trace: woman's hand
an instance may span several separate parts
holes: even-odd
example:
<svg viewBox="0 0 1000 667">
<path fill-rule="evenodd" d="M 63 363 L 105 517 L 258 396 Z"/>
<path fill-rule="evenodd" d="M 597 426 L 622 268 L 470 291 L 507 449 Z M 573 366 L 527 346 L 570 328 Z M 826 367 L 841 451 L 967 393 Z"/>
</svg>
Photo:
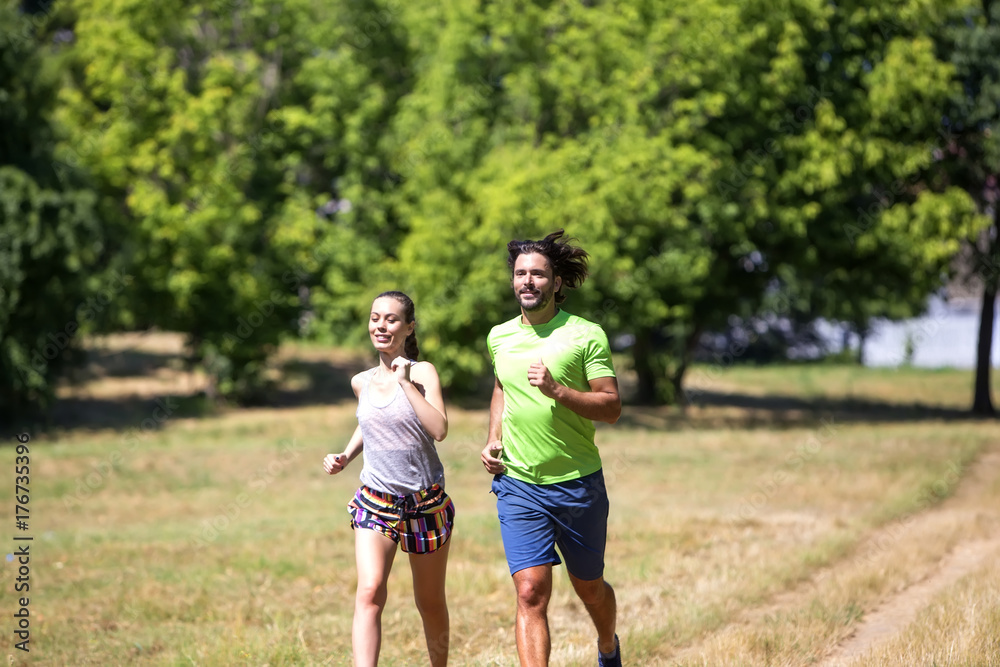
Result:
<svg viewBox="0 0 1000 667">
<path fill-rule="evenodd" d="M 327 474 L 333 475 L 342 471 L 347 464 L 348 458 L 343 454 L 333 454 L 331 453 L 326 456 L 323 461 L 323 466 Z"/>
<path fill-rule="evenodd" d="M 410 375 L 411 361 L 405 357 L 399 356 L 392 361 L 390 366 L 391 370 L 395 372 L 397 380 L 400 382 L 410 382 Z"/>
</svg>

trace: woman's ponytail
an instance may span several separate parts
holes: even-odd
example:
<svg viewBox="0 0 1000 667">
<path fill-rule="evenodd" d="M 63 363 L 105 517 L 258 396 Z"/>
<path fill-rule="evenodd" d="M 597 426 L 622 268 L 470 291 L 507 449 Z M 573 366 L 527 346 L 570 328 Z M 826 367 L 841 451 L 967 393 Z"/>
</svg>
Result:
<svg viewBox="0 0 1000 667">
<path fill-rule="evenodd" d="M 414 361 L 418 359 L 419 349 L 416 333 L 415 331 L 406 338 L 404 346 L 404 353 L 406 357 Z"/>
</svg>

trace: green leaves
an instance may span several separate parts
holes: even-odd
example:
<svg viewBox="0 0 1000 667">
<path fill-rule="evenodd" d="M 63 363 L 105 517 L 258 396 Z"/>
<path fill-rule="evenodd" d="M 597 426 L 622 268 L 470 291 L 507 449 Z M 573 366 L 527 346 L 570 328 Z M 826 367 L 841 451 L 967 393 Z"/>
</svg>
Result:
<svg viewBox="0 0 1000 667">
<path fill-rule="evenodd" d="M 592 254 L 591 275 L 566 308 L 604 324 L 613 339 L 628 338 L 645 399 L 675 397 L 699 333 L 771 308 L 779 292 L 813 314 L 864 325 L 872 315 L 912 315 L 939 284 L 959 240 L 975 234 L 983 225 L 965 182 L 985 183 L 985 172 L 944 168 L 953 149 L 996 159 L 996 133 L 986 132 L 996 110 L 995 33 L 968 2 L 945 0 L 742 2 L 450 3 L 430 6 L 387 0 L 323 3 L 295 0 L 140 3 L 135 0 L 70 1 L 57 20 L 73 30 L 74 42 L 51 57 L 62 69 L 54 117 L 66 135 L 60 142 L 43 126 L 34 128 L 35 151 L 7 150 L 21 160 L 7 173 L 6 210 L 72 209 L 81 221 L 99 211 L 107 230 L 96 252 L 89 236 L 22 231 L 70 249 L 60 261 L 69 272 L 86 272 L 91 248 L 108 265 L 136 278 L 108 310 L 108 326 L 156 326 L 187 331 L 194 355 L 213 370 L 221 392 L 258 394 L 269 351 L 288 335 L 365 345 L 364 319 L 373 296 L 386 287 L 407 289 L 416 300 L 422 347 L 452 388 L 471 387 L 488 373 L 484 342 L 490 326 L 517 313 L 507 280 L 504 245 L 513 238 L 538 238 L 562 226 Z M 23 111 L 55 91 L 25 85 L 1 90 L 14 103 L 0 107 L 19 128 L 27 122 Z M 88 174 L 93 194 L 63 201 L 49 191 L 55 173 L 72 180 Z M 941 117 L 977 131 L 979 143 L 950 141 Z M 14 63 L 21 52 L 7 47 L 1 63 Z"/>
<path fill-rule="evenodd" d="M 38 408 L 47 406 L 53 400 L 55 383 L 63 369 L 75 360 L 77 331 L 92 329 L 95 322 L 105 320 L 108 305 L 123 287 L 120 276 L 113 286 L 102 279 L 104 228 L 96 212 L 96 195 L 86 188 L 83 174 L 67 165 L 57 171 L 52 152 L 55 136 L 51 121 L 54 84 L 44 66 L 35 37 L 37 21 L 19 13 L 14 2 L 0 2 L 0 137 L 0 418 L 7 421 L 29 419 Z"/>
</svg>

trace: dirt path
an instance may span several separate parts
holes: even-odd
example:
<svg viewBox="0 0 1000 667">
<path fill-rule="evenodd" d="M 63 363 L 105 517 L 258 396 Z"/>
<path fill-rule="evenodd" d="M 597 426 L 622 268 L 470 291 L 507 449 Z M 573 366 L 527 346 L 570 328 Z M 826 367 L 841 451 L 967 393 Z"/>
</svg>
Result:
<svg viewBox="0 0 1000 667">
<path fill-rule="evenodd" d="M 863 618 L 849 637 L 830 649 L 818 667 L 842 667 L 888 640 L 908 626 L 936 595 L 966 575 L 975 571 L 990 559 L 1000 560 L 1000 513 L 997 508 L 983 506 L 980 501 L 1000 478 L 1000 446 L 994 445 L 987 448 L 965 473 L 954 494 L 941 504 L 915 516 L 908 524 L 907 533 L 912 534 L 952 517 L 987 516 L 992 529 L 987 537 L 980 535 L 961 542 L 926 571 L 920 580 L 882 601 L 876 608 L 866 610 Z M 816 572 L 813 577 L 793 589 L 776 595 L 768 605 L 749 610 L 727 626 L 712 634 L 718 635 L 742 626 L 758 624 L 763 618 L 801 607 L 815 594 L 817 582 L 853 566 L 855 558 L 847 557 Z M 879 545 L 895 543 L 899 539 L 898 526 L 891 524 L 870 533 L 858 545 L 854 554 L 864 554 L 879 549 Z M 696 659 L 702 646 L 699 642 L 671 656 L 671 663 Z"/>
<path fill-rule="evenodd" d="M 888 600 L 871 614 L 867 614 L 852 636 L 845 642 L 839 645 L 833 654 L 820 664 L 821 667 L 839 667 L 875 648 L 905 628 L 931 601 L 933 597 L 966 575 L 976 570 L 990 557 L 997 558 L 1000 553 L 1000 538 L 963 543 L 943 559 L 935 572 L 922 581 L 911 586 Z"/>
<path fill-rule="evenodd" d="M 994 533 L 990 538 L 964 541 L 946 555 L 925 578 L 886 600 L 875 610 L 867 614 L 851 636 L 843 642 L 821 663 L 819 667 L 839 667 L 873 649 L 907 627 L 935 596 L 966 575 L 975 571 L 991 558 L 1000 558 L 1000 534 Z M 967 503 L 980 497 L 989 484 L 1000 478 L 1000 450 L 995 446 L 985 452 L 968 471 L 954 495 L 938 507 L 924 513 L 916 520 L 927 522 L 942 514 L 965 511 Z"/>
</svg>

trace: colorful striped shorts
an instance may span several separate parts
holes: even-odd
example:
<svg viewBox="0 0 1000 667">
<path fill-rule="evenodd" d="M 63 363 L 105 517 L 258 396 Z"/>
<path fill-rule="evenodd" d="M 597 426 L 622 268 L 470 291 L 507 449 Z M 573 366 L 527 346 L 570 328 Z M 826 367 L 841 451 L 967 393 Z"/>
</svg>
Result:
<svg viewBox="0 0 1000 667">
<path fill-rule="evenodd" d="M 452 534 L 455 511 L 453 501 L 438 484 L 427 489 L 403 497 L 361 486 L 348 506 L 352 528 L 361 528 L 373 530 L 384 535 L 400 545 L 403 552 L 419 554 L 433 552 L 445 545 Z"/>
</svg>

